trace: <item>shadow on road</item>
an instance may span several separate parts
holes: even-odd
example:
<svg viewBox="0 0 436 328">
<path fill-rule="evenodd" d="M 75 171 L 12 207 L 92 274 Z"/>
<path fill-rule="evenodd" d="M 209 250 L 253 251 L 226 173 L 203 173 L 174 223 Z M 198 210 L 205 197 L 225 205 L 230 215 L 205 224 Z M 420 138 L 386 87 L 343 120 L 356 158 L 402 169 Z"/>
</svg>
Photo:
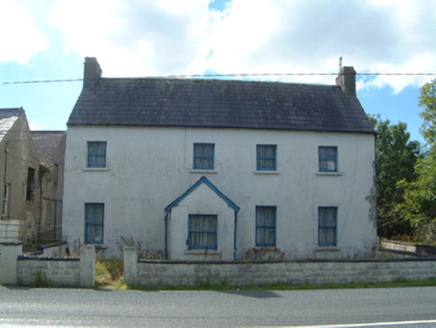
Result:
<svg viewBox="0 0 436 328">
<path fill-rule="evenodd" d="M 270 291 L 262 291 L 264 290 L 258 291 L 245 291 L 235 290 L 233 291 L 217 291 L 217 292 L 234 295 L 239 296 L 255 298 L 263 299 L 268 298 L 277 298 L 281 297 L 281 296 L 274 292 Z"/>
</svg>

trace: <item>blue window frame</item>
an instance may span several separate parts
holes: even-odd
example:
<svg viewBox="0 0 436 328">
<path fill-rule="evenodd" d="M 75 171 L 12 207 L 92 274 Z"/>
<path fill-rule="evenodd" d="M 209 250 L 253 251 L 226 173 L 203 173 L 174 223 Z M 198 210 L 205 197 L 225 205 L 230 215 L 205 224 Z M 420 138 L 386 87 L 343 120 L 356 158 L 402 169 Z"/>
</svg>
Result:
<svg viewBox="0 0 436 328">
<path fill-rule="evenodd" d="M 107 143 L 105 142 L 88 142 L 88 151 L 87 166 L 89 167 L 102 168 L 106 167 L 106 153 Z"/>
<path fill-rule="evenodd" d="M 318 207 L 318 246 L 337 246 L 337 207 Z"/>
<path fill-rule="evenodd" d="M 337 147 L 333 146 L 320 146 L 319 149 L 319 171 L 322 172 L 336 172 L 338 171 L 337 162 Z"/>
<path fill-rule="evenodd" d="M 189 215 L 188 234 L 188 249 L 217 249 L 217 215 Z"/>
<path fill-rule="evenodd" d="M 194 154 L 193 167 L 194 169 L 205 170 L 213 170 L 214 168 L 214 144 L 206 143 L 194 143 Z"/>
<path fill-rule="evenodd" d="M 85 203 L 85 242 L 91 244 L 102 244 L 104 241 L 104 203 Z"/>
<path fill-rule="evenodd" d="M 256 169 L 260 171 L 276 171 L 277 167 L 277 146 L 275 145 L 257 145 L 256 150 L 257 163 L 257 167 Z"/>
<path fill-rule="evenodd" d="M 276 206 L 256 206 L 256 246 L 259 247 L 276 246 Z"/>
</svg>

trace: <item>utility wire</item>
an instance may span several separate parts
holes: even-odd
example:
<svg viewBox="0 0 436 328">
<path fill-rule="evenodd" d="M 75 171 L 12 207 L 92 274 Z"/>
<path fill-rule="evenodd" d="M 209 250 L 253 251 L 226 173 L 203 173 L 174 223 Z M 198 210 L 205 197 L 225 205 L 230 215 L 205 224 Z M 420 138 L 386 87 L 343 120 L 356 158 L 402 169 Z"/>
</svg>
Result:
<svg viewBox="0 0 436 328">
<path fill-rule="evenodd" d="M 143 78 L 202 78 L 225 77 L 259 77 L 263 76 L 267 77 L 272 76 L 336 76 L 340 73 L 239 73 L 230 73 L 228 74 L 209 74 L 187 75 L 174 75 L 146 77 L 133 77 L 138 79 Z M 0 82 L 0 85 L 32 84 L 45 83 L 55 83 L 82 82 L 85 80 L 82 78 L 80 79 L 64 79 L 42 80 L 16 81 L 4 81 Z M 412 73 L 356 73 L 357 76 L 436 76 L 436 73 L 410 72 Z M 125 78 L 118 78 L 109 78 L 112 79 L 126 79 Z"/>
</svg>

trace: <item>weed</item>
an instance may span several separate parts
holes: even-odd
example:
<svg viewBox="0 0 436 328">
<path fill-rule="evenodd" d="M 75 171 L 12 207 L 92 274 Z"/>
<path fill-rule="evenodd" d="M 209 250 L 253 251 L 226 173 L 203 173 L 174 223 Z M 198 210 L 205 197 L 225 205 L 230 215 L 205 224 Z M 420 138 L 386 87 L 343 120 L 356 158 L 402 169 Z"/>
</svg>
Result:
<svg viewBox="0 0 436 328">
<path fill-rule="evenodd" d="M 52 284 L 50 280 L 49 280 L 41 270 L 39 270 L 34 273 L 34 287 L 50 287 Z"/>
</svg>

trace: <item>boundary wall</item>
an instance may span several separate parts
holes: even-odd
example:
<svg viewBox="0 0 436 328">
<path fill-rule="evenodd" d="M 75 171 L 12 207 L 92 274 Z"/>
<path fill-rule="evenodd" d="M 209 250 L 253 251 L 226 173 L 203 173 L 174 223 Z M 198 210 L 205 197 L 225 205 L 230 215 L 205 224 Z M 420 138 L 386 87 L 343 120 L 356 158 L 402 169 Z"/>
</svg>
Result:
<svg viewBox="0 0 436 328">
<path fill-rule="evenodd" d="M 50 286 L 84 287 L 89 288 L 94 287 L 95 264 L 95 251 L 94 246 L 88 245 L 82 246 L 80 252 L 80 258 L 62 258 L 31 256 L 22 256 L 22 243 L 18 242 L 16 243 L 0 243 L 0 285 Z"/>
<path fill-rule="evenodd" d="M 224 284 L 231 287 L 236 287 L 250 285 L 263 285 L 281 283 L 296 284 L 315 284 L 319 285 L 332 283 L 347 284 L 345 283 L 385 282 L 399 280 L 423 280 L 436 277 L 436 258 L 393 258 L 389 259 L 347 260 L 311 259 L 303 260 L 259 262 L 187 262 L 165 261 L 150 261 L 138 260 L 135 248 L 124 248 L 124 277 L 126 284 L 151 287 L 162 286 L 193 286 L 205 283 L 212 284 Z"/>
</svg>

